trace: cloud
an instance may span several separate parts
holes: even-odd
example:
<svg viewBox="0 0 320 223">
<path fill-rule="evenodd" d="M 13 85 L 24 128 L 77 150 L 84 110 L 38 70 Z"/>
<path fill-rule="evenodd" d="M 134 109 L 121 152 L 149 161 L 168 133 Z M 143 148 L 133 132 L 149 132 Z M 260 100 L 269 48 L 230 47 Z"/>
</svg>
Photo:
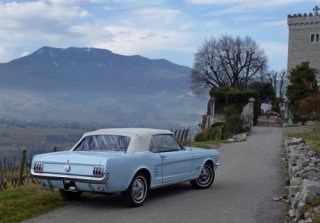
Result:
<svg viewBox="0 0 320 223">
<path fill-rule="evenodd" d="M 215 28 L 220 27 L 222 23 L 221 24 L 221 20 L 215 19 L 213 20 L 211 20 L 205 23 L 205 25 L 209 28 Z"/>
<path fill-rule="evenodd" d="M 24 51 L 21 55 L 21 57 L 23 57 L 29 55 L 31 53 L 28 51 Z"/>
<path fill-rule="evenodd" d="M 24 22 L 20 20 L 25 19 L 30 20 L 40 18 L 48 20 L 48 19 L 52 19 L 56 21 L 63 21 L 67 19 L 73 18 L 73 19 L 85 17 L 89 15 L 88 11 L 82 9 L 78 6 L 75 6 L 71 4 L 67 4 L 57 3 L 58 1 L 56 0 L 51 2 L 24 2 L 16 3 L 18 2 L 6 3 L 0 3 L 0 15 L 2 19 L 9 17 L 10 19 L 22 22 Z M 61 1 L 64 2 L 69 2 L 67 1 Z"/>
<path fill-rule="evenodd" d="M 176 18 L 177 16 L 181 14 L 181 11 L 176 9 L 164 8 L 143 8 L 134 11 L 133 14 L 141 19 L 146 21 L 155 20 L 163 22 L 169 22 Z"/>
<path fill-rule="evenodd" d="M 8 41 L 17 40 L 22 40 L 26 41 L 30 38 L 40 38 L 36 35 L 44 35 L 40 37 L 48 40 L 56 38 L 47 37 L 51 35 L 56 37 L 65 34 L 69 25 L 89 16 L 89 12 L 71 4 L 67 6 L 56 0 L 48 2 L 43 1 L 33 2 L 24 2 L 0 3 L 0 18 L 1 22 L 0 27 L 0 35 Z M 6 38 L 6 33 L 10 33 L 10 37 Z"/>
<path fill-rule="evenodd" d="M 42 0 L 38 1 L 14 2 L 0 2 L 0 34 L 1 44 L 10 50 L 10 54 L 2 52 L 0 56 L 0 62 L 6 62 L 13 57 L 19 57 L 23 51 L 36 49 L 44 45 L 50 45 L 62 47 L 66 47 L 81 42 L 81 32 L 73 32 L 72 27 L 82 23 L 92 16 L 89 12 L 78 5 L 79 1 L 73 0 L 68 1 L 56 0 Z"/>
<path fill-rule="evenodd" d="M 247 5 L 249 4 L 253 4 L 258 5 L 256 4 L 273 5 L 283 5 L 300 2 L 304 2 L 304 0 L 280 0 L 282 1 L 276 0 L 263 1 L 259 0 L 186 0 L 186 2 L 193 4 L 205 4 L 203 5 L 210 4 L 221 4 L 219 5 L 226 4 L 243 4 Z"/>
<path fill-rule="evenodd" d="M 93 42 L 105 41 L 112 42 L 114 38 L 114 34 L 119 34 L 115 32 L 113 34 L 112 32 L 108 26 L 106 26 L 99 24 L 81 24 L 77 25 L 74 25 L 70 27 L 69 28 L 69 32 L 73 34 L 74 34 L 75 38 L 79 40 L 80 42 L 84 42 L 90 45 L 95 43 Z"/>
<path fill-rule="evenodd" d="M 30 52 L 44 45 L 59 47 L 80 46 L 84 46 L 99 47 L 109 49 L 115 52 L 127 55 L 134 54 L 144 54 L 149 51 L 153 52 L 166 49 L 184 51 L 190 51 L 191 41 L 195 25 L 189 17 L 188 19 L 181 10 L 161 5 L 163 0 L 158 0 L 149 2 L 134 0 L 137 5 L 131 3 L 131 0 L 112 0 L 108 1 L 92 0 L 88 1 L 82 0 L 41 0 L 37 1 L 29 0 L 30 1 L 0 3 L 0 36 L 3 46 L 9 46 L 12 48 L 16 48 L 14 53 L 9 55 L 17 57 L 26 55 Z M 0 61 L 6 61 L 9 54 L 2 49 L 0 53 Z M 98 13 L 104 13 L 103 17 Z"/>
<path fill-rule="evenodd" d="M 195 98 L 196 96 L 193 92 L 189 91 L 191 92 L 188 92 L 184 94 L 177 96 L 176 99 L 183 99 L 187 97 Z"/>
<path fill-rule="evenodd" d="M 286 28 L 287 24 L 287 21 L 285 20 L 270 20 L 272 21 L 267 21 L 262 23 L 262 26 L 267 27 L 273 27 L 282 26 Z"/>
<path fill-rule="evenodd" d="M 215 5 L 223 7 L 216 10 L 215 9 L 214 15 L 218 16 L 230 14 L 246 13 L 250 12 L 257 11 L 257 9 L 261 9 L 264 7 L 279 7 L 295 3 L 302 3 L 307 1 L 314 2 L 310 0 L 271 0 L 267 1 L 255 0 L 184 0 L 188 3 L 198 5 Z"/>
<path fill-rule="evenodd" d="M 108 30 L 114 37 L 112 41 L 102 40 L 93 42 L 93 47 L 109 49 L 117 53 L 126 54 L 124 55 L 140 54 L 149 51 L 154 51 L 166 49 L 178 50 L 189 44 L 188 43 L 189 38 L 182 32 L 178 31 L 163 30 L 148 28 L 143 28 L 128 26 L 122 25 L 124 26 L 105 26 L 104 29 Z"/>
<path fill-rule="evenodd" d="M 166 1 L 164 0 L 154 0 L 150 1 L 138 0 L 110 0 L 112 1 L 108 1 L 116 4 L 129 5 L 134 5 L 138 7 L 145 6 L 156 5 L 160 5 Z M 105 1 L 106 3 L 106 0 L 102 0 L 100 1 Z"/>
<path fill-rule="evenodd" d="M 294 2 L 302 2 L 303 0 L 266 1 L 254 0 L 187 0 L 177 3 L 173 1 L 159 0 L 148 1 L 136 0 L 32 0 L 14 1 L 0 1 L 0 37 L 2 49 L 0 47 L 0 61 L 4 61 L 11 57 L 18 57 L 25 51 L 24 55 L 44 45 L 57 47 L 82 46 L 105 48 L 124 55 L 140 54 L 154 58 L 162 57 L 190 66 L 191 57 L 200 43 L 211 35 L 217 36 L 227 33 L 234 35 L 251 35 L 259 42 L 267 39 L 278 38 L 268 35 L 275 27 L 280 30 L 285 23 L 281 16 L 274 15 L 279 13 L 270 6 L 284 5 Z M 237 15 L 229 16 L 230 12 Z M 265 7 L 270 5 L 269 10 Z M 261 10 L 256 9 L 263 6 Z M 253 12 L 244 14 L 243 12 Z"/>
<path fill-rule="evenodd" d="M 192 29 L 193 27 L 194 29 L 194 24 L 190 22 L 186 22 L 188 23 L 183 23 L 179 25 L 178 29 L 183 31 Z"/>
<path fill-rule="evenodd" d="M 9 60 L 10 56 L 8 52 L 5 48 L 0 46 L 0 61 L 4 61 L 7 62 Z"/>
</svg>

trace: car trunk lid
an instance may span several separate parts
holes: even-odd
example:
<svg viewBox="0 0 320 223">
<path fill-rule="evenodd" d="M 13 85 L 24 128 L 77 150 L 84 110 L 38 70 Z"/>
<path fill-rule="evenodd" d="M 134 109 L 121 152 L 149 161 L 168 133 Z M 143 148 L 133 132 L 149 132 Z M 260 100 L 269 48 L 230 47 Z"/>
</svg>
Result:
<svg viewBox="0 0 320 223">
<path fill-rule="evenodd" d="M 65 152 L 60 152 L 45 154 L 37 155 L 34 160 L 34 163 L 40 163 L 43 165 L 42 172 L 45 173 L 61 174 L 74 175 L 88 176 L 101 175 L 102 173 L 106 173 L 106 167 L 108 158 L 121 155 L 118 151 L 117 153 L 113 152 L 108 153 L 102 152 L 89 152 L 67 151 Z M 100 170 L 101 174 L 97 171 L 97 167 L 101 168 Z"/>
</svg>

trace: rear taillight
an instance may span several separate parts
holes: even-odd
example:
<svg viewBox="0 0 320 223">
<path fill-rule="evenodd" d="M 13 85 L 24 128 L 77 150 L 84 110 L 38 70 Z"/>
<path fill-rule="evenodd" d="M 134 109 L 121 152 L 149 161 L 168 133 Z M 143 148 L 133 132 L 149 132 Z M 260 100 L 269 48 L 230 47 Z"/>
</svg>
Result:
<svg viewBox="0 0 320 223">
<path fill-rule="evenodd" d="M 95 166 L 94 165 L 93 171 L 93 175 L 96 176 L 102 176 L 103 174 L 103 167 L 99 165 Z"/>
<path fill-rule="evenodd" d="M 34 166 L 34 171 L 37 172 L 42 172 L 43 170 L 43 164 L 41 163 L 35 163 Z"/>
</svg>

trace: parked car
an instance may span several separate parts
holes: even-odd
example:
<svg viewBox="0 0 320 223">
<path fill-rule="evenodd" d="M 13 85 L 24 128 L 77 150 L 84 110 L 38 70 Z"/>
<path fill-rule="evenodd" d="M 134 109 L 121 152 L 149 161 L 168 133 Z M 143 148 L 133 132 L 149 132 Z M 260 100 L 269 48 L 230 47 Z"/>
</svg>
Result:
<svg viewBox="0 0 320 223">
<path fill-rule="evenodd" d="M 116 129 L 103 129 L 91 132 L 85 133 L 72 149 L 68 151 L 41 154 L 33 156 L 31 172 L 32 175 L 38 183 L 49 188 L 58 189 L 63 197 L 67 199 L 74 199 L 79 197 L 83 191 L 102 193 L 109 193 L 122 192 L 129 205 L 134 207 L 142 205 L 146 198 L 149 189 L 155 188 L 186 181 L 190 181 L 192 187 L 200 189 L 205 189 L 210 187 L 214 181 L 215 177 L 215 171 L 220 164 L 218 151 L 211 149 L 205 149 L 186 147 L 179 144 L 175 139 L 172 132 L 167 130 L 136 128 L 120 128 Z"/>
</svg>

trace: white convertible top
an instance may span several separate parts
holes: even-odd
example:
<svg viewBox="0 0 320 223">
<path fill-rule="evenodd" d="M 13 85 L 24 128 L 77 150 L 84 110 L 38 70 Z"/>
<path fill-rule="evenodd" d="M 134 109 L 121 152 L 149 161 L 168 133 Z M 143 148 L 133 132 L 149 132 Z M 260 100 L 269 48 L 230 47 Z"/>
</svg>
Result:
<svg viewBox="0 0 320 223">
<path fill-rule="evenodd" d="M 145 135 L 167 134 L 172 134 L 172 132 L 168 130 L 159 129 L 145 128 L 110 128 L 108 129 L 101 129 L 94 131 L 86 133 L 84 134 L 87 135 L 106 134 L 126 134 Z"/>
<path fill-rule="evenodd" d="M 152 136 L 155 135 L 164 134 L 168 134 L 172 135 L 173 134 L 171 131 L 167 130 L 160 129 L 142 128 L 112 128 L 108 129 L 100 129 L 95 131 L 84 133 L 82 137 L 79 142 L 85 137 L 87 136 L 94 135 L 119 135 L 126 136 L 130 137 L 130 141 L 129 145 L 127 149 L 127 153 L 141 152 L 145 151 L 149 151 L 149 148 Z"/>
</svg>

